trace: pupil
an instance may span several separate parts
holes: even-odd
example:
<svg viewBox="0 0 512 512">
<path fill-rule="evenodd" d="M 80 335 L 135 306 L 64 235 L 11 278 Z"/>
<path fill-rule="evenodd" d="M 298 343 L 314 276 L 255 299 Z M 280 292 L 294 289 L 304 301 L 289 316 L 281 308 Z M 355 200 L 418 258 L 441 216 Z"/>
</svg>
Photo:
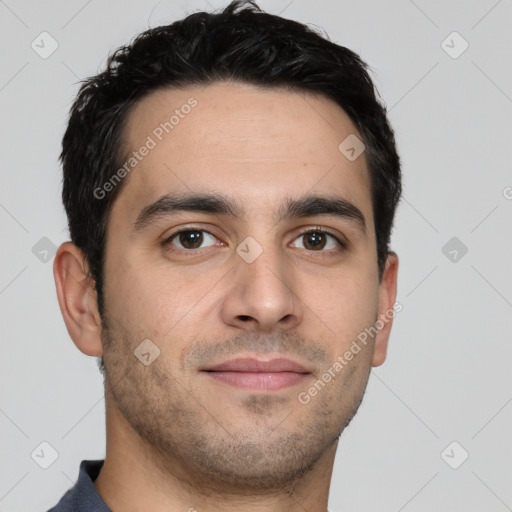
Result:
<svg viewBox="0 0 512 512">
<path fill-rule="evenodd" d="M 180 236 L 180 241 L 184 247 L 189 247 L 189 244 L 193 246 L 198 244 L 200 245 L 202 241 L 202 236 L 203 238 L 202 232 L 198 231 L 186 231 L 188 232 L 181 233 Z"/>
<path fill-rule="evenodd" d="M 322 249 L 325 244 L 325 238 L 323 241 L 324 243 L 322 243 L 322 239 L 323 234 L 314 232 L 307 235 L 308 240 L 307 244 L 312 246 L 317 249 L 320 245 Z M 311 239 L 316 239 L 316 242 L 310 243 Z"/>
</svg>

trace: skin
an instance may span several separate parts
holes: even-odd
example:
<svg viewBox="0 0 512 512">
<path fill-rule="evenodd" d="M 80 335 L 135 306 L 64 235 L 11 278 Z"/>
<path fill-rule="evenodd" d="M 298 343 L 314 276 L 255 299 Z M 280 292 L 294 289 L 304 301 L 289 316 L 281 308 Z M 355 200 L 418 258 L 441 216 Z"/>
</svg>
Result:
<svg viewBox="0 0 512 512">
<path fill-rule="evenodd" d="M 325 511 L 339 436 L 356 412 L 364 393 L 371 367 L 384 363 L 392 323 L 391 319 L 307 405 L 298 401 L 299 392 L 308 390 L 365 329 L 394 307 L 399 257 L 391 252 L 379 283 L 369 175 L 365 155 L 349 162 L 337 148 L 350 133 L 362 138 L 344 110 L 323 96 L 223 82 L 207 86 L 160 90 L 140 100 L 130 113 L 124 136 L 127 150 L 136 151 L 159 124 L 193 96 L 199 103 L 128 175 L 109 217 L 104 275 L 105 318 L 101 320 L 83 253 L 69 241 L 60 246 L 55 258 L 54 273 L 60 307 L 69 333 L 79 350 L 90 356 L 104 355 L 106 378 L 107 452 L 104 466 L 94 485 L 112 510 L 141 511 Z M 236 357 L 253 355 L 265 359 L 280 355 L 302 363 L 311 373 L 299 384 L 279 390 L 243 390 L 213 379 L 200 369 Z M 165 216 L 135 235 L 130 234 L 139 211 L 168 192 L 215 192 L 240 200 L 247 214 L 242 218 L 183 211 Z M 289 219 L 276 223 L 272 215 L 287 196 L 293 199 L 312 193 L 341 196 L 362 210 L 368 229 L 365 235 L 354 222 L 328 215 Z M 164 241 L 183 227 L 206 230 L 200 249 L 186 249 L 177 236 L 165 246 Z M 313 248 L 301 231 L 320 227 L 331 231 L 348 245 L 345 250 L 327 235 L 324 246 Z M 141 363 L 132 353 L 144 339 L 151 339 L 161 353 L 148 367 Z M 250 265 L 236 253 L 236 247 L 250 235 L 264 250 Z"/>
</svg>

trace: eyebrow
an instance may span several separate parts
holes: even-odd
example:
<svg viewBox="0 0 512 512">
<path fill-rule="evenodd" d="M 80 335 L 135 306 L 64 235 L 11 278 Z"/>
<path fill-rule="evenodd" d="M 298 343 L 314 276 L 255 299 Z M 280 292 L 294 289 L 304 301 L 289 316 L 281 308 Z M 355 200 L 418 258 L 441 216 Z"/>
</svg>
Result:
<svg viewBox="0 0 512 512">
<path fill-rule="evenodd" d="M 215 193 L 201 193 L 197 194 L 179 193 L 171 193 L 163 196 L 153 203 L 142 209 L 133 225 L 132 235 L 143 230 L 152 223 L 171 214 L 184 211 L 227 216 L 234 218 L 245 219 L 245 211 L 241 202 L 237 199 Z M 285 220 L 321 215 L 339 218 L 353 223 L 363 234 L 367 234 L 367 228 L 364 215 L 357 207 L 342 197 L 337 196 L 315 195 L 307 194 L 297 199 L 287 198 L 274 214 L 275 223 Z"/>
</svg>

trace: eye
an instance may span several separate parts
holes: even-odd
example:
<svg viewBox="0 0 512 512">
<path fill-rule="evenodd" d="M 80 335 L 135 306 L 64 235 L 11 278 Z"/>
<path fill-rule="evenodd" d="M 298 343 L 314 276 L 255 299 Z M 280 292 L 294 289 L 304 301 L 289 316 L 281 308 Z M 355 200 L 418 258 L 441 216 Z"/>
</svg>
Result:
<svg viewBox="0 0 512 512">
<path fill-rule="evenodd" d="M 211 243 L 209 245 L 214 245 L 217 240 L 212 234 L 205 230 L 201 229 L 187 229 L 178 232 L 169 237 L 164 243 L 165 245 L 169 244 L 177 247 L 182 250 L 189 250 L 200 249 L 204 241 L 210 239 Z M 179 245 L 175 245 L 173 242 L 174 238 Z"/>
<path fill-rule="evenodd" d="M 217 245 L 218 240 L 214 235 L 203 229 L 199 229 L 189 228 L 176 232 L 164 241 L 163 245 L 167 247 L 172 245 L 171 252 L 190 252 L 211 246 Z M 324 229 L 318 228 L 310 229 L 301 233 L 295 240 L 303 240 L 297 248 L 315 252 L 323 252 L 338 251 L 346 248 L 346 245 L 337 237 Z M 207 243 L 207 245 L 202 244 Z"/>
<path fill-rule="evenodd" d="M 301 240 L 305 241 L 300 248 L 317 252 L 328 252 L 330 250 L 335 250 L 340 248 L 345 248 L 345 244 L 340 241 L 336 236 L 320 228 L 314 228 L 300 234 L 296 240 Z M 326 249 L 326 251 L 321 250 Z"/>
</svg>

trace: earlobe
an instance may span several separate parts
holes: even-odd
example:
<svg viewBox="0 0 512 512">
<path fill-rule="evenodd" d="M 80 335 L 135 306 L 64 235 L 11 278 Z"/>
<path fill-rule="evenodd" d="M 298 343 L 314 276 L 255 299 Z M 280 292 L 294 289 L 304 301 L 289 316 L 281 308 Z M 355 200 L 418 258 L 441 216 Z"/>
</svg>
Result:
<svg viewBox="0 0 512 512">
<path fill-rule="evenodd" d="M 93 287 L 94 283 L 88 275 L 88 269 L 83 252 L 77 246 L 70 242 L 64 242 L 58 249 L 54 259 L 53 270 L 58 300 L 61 312 L 69 334 L 78 349 L 86 355 L 99 356 L 103 354 L 101 339 L 101 319 L 97 306 L 96 293 Z"/>
<path fill-rule="evenodd" d="M 399 262 L 397 254 L 393 252 L 389 252 L 379 289 L 379 306 L 377 323 L 378 331 L 375 341 L 375 345 L 372 363 L 374 367 L 379 366 L 385 362 L 387 352 L 387 348 L 395 310 L 394 306 L 396 302 L 398 266 Z"/>
</svg>

